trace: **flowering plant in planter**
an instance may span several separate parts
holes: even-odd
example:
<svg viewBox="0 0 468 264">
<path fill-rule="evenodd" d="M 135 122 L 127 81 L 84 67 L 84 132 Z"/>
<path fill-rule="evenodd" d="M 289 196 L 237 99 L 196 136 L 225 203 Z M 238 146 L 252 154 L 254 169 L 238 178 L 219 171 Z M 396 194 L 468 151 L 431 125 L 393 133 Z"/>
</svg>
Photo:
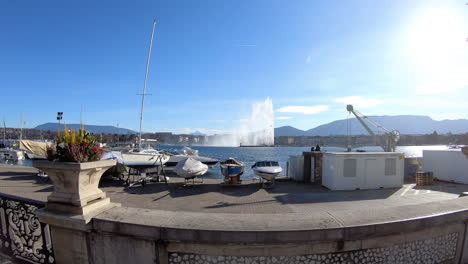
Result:
<svg viewBox="0 0 468 264">
<path fill-rule="evenodd" d="M 68 129 L 64 125 L 64 132 L 58 131 L 53 145 L 47 149 L 47 157 L 49 161 L 39 160 L 33 160 L 33 167 L 46 172 L 53 185 L 53 191 L 48 197 L 47 210 L 58 211 L 76 214 L 86 215 L 87 222 L 90 218 L 93 212 L 97 212 L 96 208 L 104 208 L 110 204 L 110 200 L 103 191 L 99 189 L 99 182 L 102 175 L 106 170 L 116 165 L 116 160 L 100 160 L 103 151 L 98 144 L 96 138 L 88 132 L 86 132 L 82 124 L 80 128 L 77 132 Z M 93 207 L 86 207 L 92 203 Z"/>
<path fill-rule="evenodd" d="M 78 132 L 69 129 L 68 131 L 65 124 L 63 134 L 58 130 L 55 140 L 55 144 L 47 148 L 47 158 L 49 161 L 76 162 L 80 163 L 82 162 L 99 161 L 103 153 L 103 149 L 97 143 L 97 139 L 95 137 L 85 130 L 82 124 Z"/>
</svg>

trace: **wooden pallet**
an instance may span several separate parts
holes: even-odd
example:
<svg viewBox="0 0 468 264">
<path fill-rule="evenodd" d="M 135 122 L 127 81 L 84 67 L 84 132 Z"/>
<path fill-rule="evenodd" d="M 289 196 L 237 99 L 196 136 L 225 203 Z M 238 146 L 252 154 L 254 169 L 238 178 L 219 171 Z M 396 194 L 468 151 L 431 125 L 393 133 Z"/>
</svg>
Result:
<svg viewBox="0 0 468 264">
<path fill-rule="evenodd" d="M 433 185 L 433 172 L 416 172 L 415 176 L 416 180 L 416 185 L 418 186 Z"/>
</svg>

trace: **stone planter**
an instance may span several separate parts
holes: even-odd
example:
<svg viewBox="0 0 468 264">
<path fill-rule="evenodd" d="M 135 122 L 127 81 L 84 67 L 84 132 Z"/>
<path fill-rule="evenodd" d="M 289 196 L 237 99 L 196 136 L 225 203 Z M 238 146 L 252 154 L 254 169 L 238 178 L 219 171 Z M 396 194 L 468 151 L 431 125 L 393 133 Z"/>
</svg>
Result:
<svg viewBox="0 0 468 264">
<path fill-rule="evenodd" d="M 106 160 L 100 161 L 79 163 L 71 162 L 54 162 L 43 160 L 33 160 L 33 167 L 46 172 L 54 187 L 53 192 L 48 196 L 48 200 L 45 208 L 38 209 L 34 212 L 41 222 L 50 225 L 56 263 L 67 263 L 76 264 L 89 263 L 88 258 L 89 245 L 86 244 L 90 237 L 88 234 L 92 229 L 92 224 L 89 222 L 97 215 L 121 204 L 110 203 L 110 198 L 106 197 L 106 193 L 99 189 L 98 185 L 101 177 L 106 170 L 116 165 L 116 160 Z"/>
<path fill-rule="evenodd" d="M 80 208 L 84 207 L 92 203 L 106 198 L 106 194 L 101 190 L 98 187 L 99 182 L 102 175 L 106 170 L 116 165 L 116 160 L 106 160 L 80 163 L 70 162 L 56 162 L 41 160 L 34 160 L 32 166 L 47 173 L 54 186 L 54 190 L 50 196 L 48 196 L 48 204 L 53 203 L 64 206 L 72 206 Z"/>
</svg>

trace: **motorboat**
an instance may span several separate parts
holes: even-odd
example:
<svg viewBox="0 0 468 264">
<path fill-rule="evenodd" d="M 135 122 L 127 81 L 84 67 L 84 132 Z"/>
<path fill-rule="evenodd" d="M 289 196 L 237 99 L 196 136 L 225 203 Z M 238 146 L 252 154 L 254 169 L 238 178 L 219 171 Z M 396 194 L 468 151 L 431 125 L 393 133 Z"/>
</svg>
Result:
<svg viewBox="0 0 468 264">
<path fill-rule="evenodd" d="M 169 156 L 165 154 L 161 153 L 156 150 L 146 148 L 148 149 L 134 149 L 129 152 L 124 153 L 120 151 L 105 151 L 100 160 L 116 160 L 118 164 L 125 166 L 130 168 L 128 177 L 126 182 L 130 187 L 138 183 L 145 185 L 146 181 L 150 180 L 155 177 L 147 177 L 147 175 L 156 174 L 159 182 L 159 169 L 169 160 Z M 139 175 L 140 179 L 131 183 L 130 182 L 130 174 L 135 175 Z M 166 183 L 168 178 L 164 174 L 163 178 Z"/>
<path fill-rule="evenodd" d="M 224 177 L 224 183 L 227 184 L 239 184 L 241 183 L 240 176 L 244 173 L 244 169 L 245 167 L 244 163 L 240 161 L 235 158 L 229 158 L 225 160 L 220 162 L 221 172 Z"/>
<path fill-rule="evenodd" d="M 3 160 L 7 160 L 10 156 L 10 149 L 8 148 L 1 148 L 0 151 L 0 159 Z"/>
<path fill-rule="evenodd" d="M 175 169 L 175 168 L 179 162 L 184 160 L 190 157 L 206 165 L 210 168 L 211 168 L 220 161 L 217 159 L 212 158 L 208 157 L 198 156 L 198 150 L 195 150 L 188 147 L 185 147 L 181 150 L 176 151 L 174 150 L 165 150 L 162 152 L 170 156 L 169 160 L 165 163 L 165 169 L 167 170 L 171 170 Z"/>
<path fill-rule="evenodd" d="M 47 159 L 47 147 L 51 146 L 52 144 L 48 142 L 44 142 L 28 140 L 22 140 L 21 139 L 19 148 L 24 151 L 27 158 L 33 160 L 40 160 Z"/>
<path fill-rule="evenodd" d="M 0 150 L 0 158 L 1 158 L 5 160 L 24 160 L 25 158 L 24 152 L 21 150 L 8 148 L 4 148 Z"/>
<path fill-rule="evenodd" d="M 208 166 L 197 160 L 192 157 L 189 157 L 182 160 L 175 166 L 174 171 L 176 173 L 180 176 L 184 177 L 186 179 L 190 179 L 195 178 L 195 177 L 204 175 L 207 171 L 208 170 Z"/>
<path fill-rule="evenodd" d="M 463 146 L 464 145 L 448 145 L 448 149 L 461 149 Z"/>
<path fill-rule="evenodd" d="M 183 147 L 183 148 L 180 152 L 180 154 L 184 155 L 193 156 L 198 156 L 198 150 L 193 149 L 188 147 Z"/>
<path fill-rule="evenodd" d="M 169 156 L 154 149 L 134 149 L 128 152 L 114 151 L 105 151 L 100 160 L 116 160 L 119 164 L 130 167 L 135 168 L 148 168 L 160 166 L 164 165 L 169 159 Z"/>
<path fill-rule="evenodd" d="M 157 150 L 150 148 L 145 148 L 143 149 L 134 149 L 129 152 L 125 153 L 121 153 L 121 157 L 123 162 L 122 164 L 126 166 L 159 166 L 163 165 L 168 161 L 170 157 L 168 155 L 161 153 Z"/>
<path fill-rule="evenodd" d="M 282 171 L 281 167 L 277 161 L 257 161 L 252 167 L 253 170 L 256 175 L 259 176 L 265 180 L 269 181 L 273 181 Z"/>
</svg>

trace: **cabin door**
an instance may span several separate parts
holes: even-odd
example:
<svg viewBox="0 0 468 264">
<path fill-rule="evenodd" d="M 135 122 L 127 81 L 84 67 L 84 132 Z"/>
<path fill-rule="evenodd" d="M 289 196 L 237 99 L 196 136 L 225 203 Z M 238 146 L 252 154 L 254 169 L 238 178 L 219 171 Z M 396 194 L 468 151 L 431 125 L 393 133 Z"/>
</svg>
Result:
<svg viewBox="0 0 468 264">
<path fill-rule="evenodd" d="M 365 162 L 364 176 L 365 180 L 365 188 L 368 189 L 372 189 L 379 188 L 380 183 L 379 180 L 379 170 L 378 166 L 377 159 L 366 159 Z"/>
</svg>

